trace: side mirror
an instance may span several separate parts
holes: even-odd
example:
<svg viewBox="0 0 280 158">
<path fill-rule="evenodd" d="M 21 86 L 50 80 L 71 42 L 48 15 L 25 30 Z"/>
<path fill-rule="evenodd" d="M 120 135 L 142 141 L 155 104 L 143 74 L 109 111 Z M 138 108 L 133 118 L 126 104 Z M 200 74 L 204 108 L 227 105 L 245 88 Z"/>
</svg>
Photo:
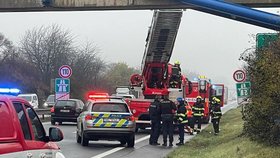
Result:
<svg viewBox="0 0 280 158">
<path fill-rule="evenodd" d="M 61 130 L 59 128 L 55 127 L 50 127 L 49 130 L 49 140 L 55 142 L 57 142 L 63 140 L 63 134 Z"/>
</svg>

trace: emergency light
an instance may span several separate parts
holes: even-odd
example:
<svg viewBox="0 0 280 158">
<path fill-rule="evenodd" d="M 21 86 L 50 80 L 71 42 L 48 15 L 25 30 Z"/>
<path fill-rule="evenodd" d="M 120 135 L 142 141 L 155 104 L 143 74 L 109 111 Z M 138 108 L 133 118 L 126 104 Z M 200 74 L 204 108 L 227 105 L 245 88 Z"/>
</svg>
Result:
<svg viewBox="0 0 280 158">
<path fill-rule="evenodd" d="M 0 88 L 0 94 L 14 95 L 18 95 L 20 92 L 20 90 L 16 88 Z"/>
<path fill-rule="evenodd" d="M 88 99 L 104 99 L 109 97 L 108 93 L 100 93 L 96 92 L 92 92 L 88 94 Z"/>
</svg>

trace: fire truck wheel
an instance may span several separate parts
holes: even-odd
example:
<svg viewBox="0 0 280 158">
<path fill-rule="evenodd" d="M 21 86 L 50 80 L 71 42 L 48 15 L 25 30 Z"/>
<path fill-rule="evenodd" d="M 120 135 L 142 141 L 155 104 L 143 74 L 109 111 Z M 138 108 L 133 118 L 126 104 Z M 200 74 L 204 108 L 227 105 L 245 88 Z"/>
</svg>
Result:
<svg viewBox="0 0 280 158">
<path fill-rule="evenodd" d="M 130 134 L 127 138 L 127 147 L 131 148 L 134 147 L 135 143 L 135 134 L 133 133 L 134 134 Z"/>
<path fill-rule="evenodd" d="M 139 129 L 137 126 L 135 129 L 135 133 L 136 133 L 140 130 Z"/>
<path fill-rule="evenodd" d="M 81 137 L 78 133 L 77 131 L 76 134 L 76 139 L 77 143 L 81 143 Z"/>
</svg>

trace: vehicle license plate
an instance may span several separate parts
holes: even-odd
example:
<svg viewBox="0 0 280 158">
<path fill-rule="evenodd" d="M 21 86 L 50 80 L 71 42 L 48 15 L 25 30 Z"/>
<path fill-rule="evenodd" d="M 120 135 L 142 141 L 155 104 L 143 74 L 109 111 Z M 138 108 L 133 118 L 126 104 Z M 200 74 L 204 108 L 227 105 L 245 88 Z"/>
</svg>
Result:
<svg viewBox="0 0 280 158">
<path fill-rule="evenodd" d="M 105 122 L 119 122 L 119 119 L 113 118 L 107 118 L 109 119 L 104 119 Z"/>
<path fill-rule="evenodd" d="M 60 110 L 60 112 L 70 112 L 70 110 Z"/>
</svg>

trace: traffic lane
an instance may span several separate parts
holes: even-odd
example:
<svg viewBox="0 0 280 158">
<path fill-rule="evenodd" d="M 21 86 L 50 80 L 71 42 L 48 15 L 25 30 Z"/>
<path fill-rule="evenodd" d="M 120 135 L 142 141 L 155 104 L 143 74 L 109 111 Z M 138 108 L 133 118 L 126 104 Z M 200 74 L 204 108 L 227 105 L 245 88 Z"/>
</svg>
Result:
<svg viewBox="0 0 280 158">
<path fill-rule="evenodd" d="M 126 148 L 117 152 L 111 154 L 107 156 L 104 157 L 106 158 L 145 158 L 143 157 L 151 158 L 149 157 L 156 158 L 161 158 L 166 157 L 166 155 L 178 147 L 175 144 L 179 142 L 179 137 L 177 133 L 175 132 L 174 136 L 173 147 L 164 147 L 161 145 L 155 146 L 149 145 L 149 139 L 147 139 L 144 141 L 137 143 L 134 148 Z M 185 134 L 185 142 L 188 141 L 196 135 L 193 135 Z M 161 144 L 163 143 L 162 134 L 159 138 L 158 142 Z M 202 125 L 202 129 L 204 129 L 206 126 L 207 125 Z"/>
<path fill-rule="evenodd" d="M 89 146 L 85 147 L 80 144 L 76 143 L 76 124 L 74 123 L 63 123 L 62 125 L 58 125 L 55 127 L 59 127 L 62 131 L 64 135 L 64 139 L 60 142 L 57 142 L 57 143 L 61 149 L 62 153 L 68 158 L 90 158 L 115 148 L 122 147 L 126 148 L 124 147 L 126 146 L 121 145 L 119 141 L 91 141 L 89 142 Z M 143 131 L 141 132 L 136 134 L 135 137 L 136 141 L 148 135 L 149 135 L 149 131 Z M 53 127 L 52 126 L 50 122 L 45 122 L 47 123 L 43 123 L 45 130 L 48 132 L 49 127 Z"/>
<path fill-rule="evenodd" d="M 167 157 L 165 156 L 177 147 L 177 146 L 172 147 L 152 146 L 147 143 L 149 143 L 148 139 L 144 141 L 136 144 L 134 149 L 126 149 L 120 150 L 116 152 L 109 154 L 111 155 L 106 156 L 106 158 L 131 158 L 131 157 L 136 158 L 149 157 L 158 158 Z M 232 102 L 226 105 L 222 108 L 222 112 L 224 113 L 228 111 L 237 107 L 238 107 L 236 100 L 235 102 Z M 197 134 L 193 135 L 185 134 L 185 142 L 187 142 L 191 140 Z M 178 134 L 175 134 L 174 137 L 174 141 L 173 145 L 174 145 L 179 141 L 178 138 L 179 138 Z M 202 124 L 202 129 L 206 128 L 208 125 L 212 125 L 210 123 L 208 124 Z M 161 135 L 158 142 L 161 143 L 163 142 L 162 137 L 162 135 Z"/>
</svg>

